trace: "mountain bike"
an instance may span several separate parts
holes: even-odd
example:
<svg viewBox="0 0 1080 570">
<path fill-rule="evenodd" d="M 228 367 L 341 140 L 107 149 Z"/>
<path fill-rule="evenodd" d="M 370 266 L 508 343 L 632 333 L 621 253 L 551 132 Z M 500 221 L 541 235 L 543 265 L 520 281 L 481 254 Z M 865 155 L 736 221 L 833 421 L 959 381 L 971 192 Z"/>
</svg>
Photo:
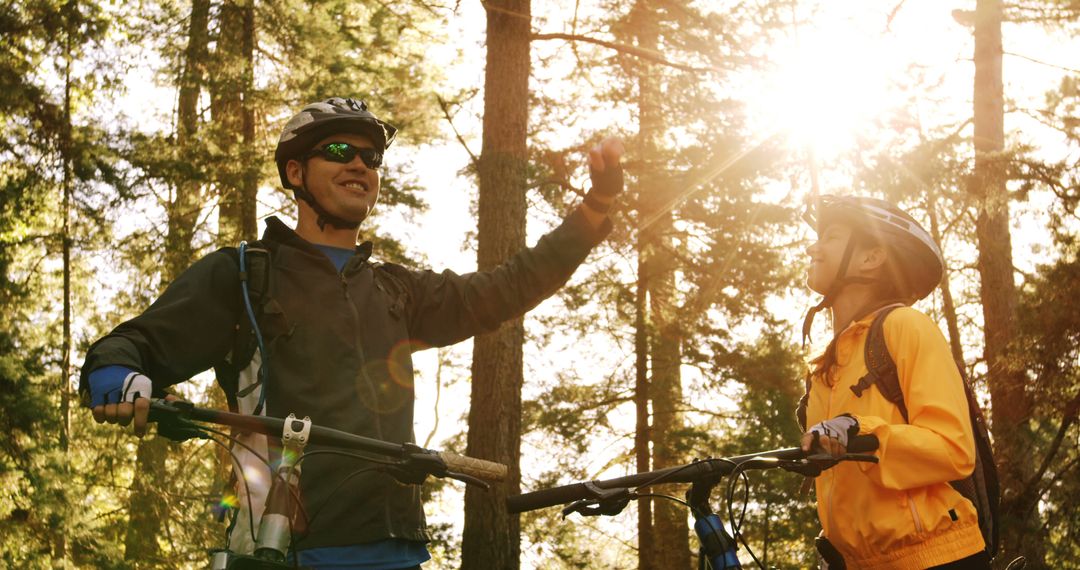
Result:
<svg viewBox="0 0 1080 570">
<path fill-rule="evenodd" d="M 764 568 L 740 533 L 741 523 L 736 523 L 733 506 L 735 483 L 751 469 L 781 469 L 813 477 L 843 461 L 877 462 L 877 456 L 866 454 L 877 449 L 877 436 L 865 435 L 851 438 L 846 455 L 808 454 L 797 448 L 785 448 L 732 457 L 701 459 L 688 464 L 601 481 L 580 482 L 508 497 L 505 504 L 511 513 L 520 513 L 562 504 L 570 504 L 562 510 L 564 518 L 576 512 L 584 516 L 613 516 L 619 514 L 631 501 L 645 497 L 656 497 L 674 500 L 688 507 L 695 518 L 694 529 L 699 539 L 699 569 L 741 569 L 736 538 L 740 542 L 758 567 Z M 720 517 L 710 506 L 710 497 L 714 488 L 725 478 L 730 476 L 727 493 L 727 508 L 735 540 L 727 531 Z M 685 501 L 673 497 L 640 491 L 660 483 L 691 483 Z M 744 515 L 748 496 L 743 496 Z"/>
<path fill-rule="evenodd" d="M 299 567 L 288 562 L 294 527 L 300 516 L 306 518 L 299 496 L 299 465 L 304 459 L 320 454 L 345 455 L 374 465 L 404 484 L 420 484 L 429 476 L 453 479 L 485 488 L 489 487 L 486 481 L 497 482 L 505 479 L 507 467 L 501 464 L 442 451 L 427 450 L 411 443 L 398 444 L 360 436 L 313 424 L 309 418 L 298 419 L 292 413 L 285 419 L 262 416 L 253 416 L 197 407 L 186 401 L 151 400 L 149 420 L 158 423 L 158 434 L 173 440 L 208 439 L 228 449 L 236 462 L 235 453 L 218 438 L 227 438 L 256 455 L 271 469 L 273 476 L 264 511 L 259 523 L 253 555 L 239 554 L 226 549 L 211 550 L 211 570 L 270 570 Z M 261 434 L 281 439 L 281 452 L 274 462 L 231 435 L 205 424 L 229 426 L 242 432 Z M 242 470 L 238 470 L 250 506 L 251 494 Z M 308 443 L 335 449 L 320 449 L 305 453 Z M 247 516 L 253 517 L 250 507 Z M 249 527 L 255 529 L 253 520 Z"/>
</svg>

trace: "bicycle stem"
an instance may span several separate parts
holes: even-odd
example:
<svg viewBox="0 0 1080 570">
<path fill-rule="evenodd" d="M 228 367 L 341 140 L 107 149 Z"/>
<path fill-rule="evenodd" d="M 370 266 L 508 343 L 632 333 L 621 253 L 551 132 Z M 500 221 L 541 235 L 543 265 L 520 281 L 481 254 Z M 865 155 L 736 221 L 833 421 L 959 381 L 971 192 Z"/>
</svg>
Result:
<svg viewBox="0 0 1080 570">
<path fill-rule="evenodd" d="M 281 442 L 283 447 L 280 462 L 275 471 L 264 512 L 260 522 L 254 554 L 256 558 L 277 562 L 285 562 L 290 545 L 292 533 L 292 523 L 298 507 L 294 499 L 300 478 L 300 468 L 298 462 L 309 439 L 311 428 L 311 421 L 309 417 L 299 420 L 291 413 L 284 422 Z"/>
</svg>

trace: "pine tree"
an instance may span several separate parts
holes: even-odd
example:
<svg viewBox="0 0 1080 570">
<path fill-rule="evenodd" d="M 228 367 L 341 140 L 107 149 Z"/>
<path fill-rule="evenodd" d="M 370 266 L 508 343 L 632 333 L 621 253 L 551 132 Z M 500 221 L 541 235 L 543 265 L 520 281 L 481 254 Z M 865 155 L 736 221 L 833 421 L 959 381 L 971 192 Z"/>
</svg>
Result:
<svg viewBox="0 0 1080 570">
<path fill-rule="evenodd" d="M 477 267 L 481 271 L 493 269 L 525 246 L 527 139 L 530 56 L 529 48 L 530 0 L 509 0 L 487 3 L 487 56 L 483 126 L 483 144 L 478 166 L 479 200 Z M 474 343 L 467 455 L 505 463 L 510 467 L 509 480 L 487 492 L 478 492 L 471 488 L 466 489 L 466 511 L 462 550 L 462 569 L 499 568 L 513 569 L 520 565 L 519 517 L 507 513 L 503 504 L 506 496 L 520 492 L 520 461 L 523 320 L 518 318 L 503 324 L 494 332 L 477 336 Z"/>
</svg>

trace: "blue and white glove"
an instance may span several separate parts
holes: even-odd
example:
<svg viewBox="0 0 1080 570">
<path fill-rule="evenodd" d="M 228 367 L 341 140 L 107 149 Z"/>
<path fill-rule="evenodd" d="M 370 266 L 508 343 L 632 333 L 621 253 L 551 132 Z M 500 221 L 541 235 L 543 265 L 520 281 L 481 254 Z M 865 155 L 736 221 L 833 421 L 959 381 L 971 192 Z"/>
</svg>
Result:
<svg viewBox="0 0 1080 570">
<path fill-rule="evenodd" d="M 149 378 L 142 374 L 119 365 L 112 365 L 94 370 L 89 374 L 88 379 L 90 390 L 90 408 L 94 408 L 108 404 L 114 404 L 124 402 L 132 402 L 139 397 L 150 398 L 152 391 L 152 384 Z"/>
</svg>

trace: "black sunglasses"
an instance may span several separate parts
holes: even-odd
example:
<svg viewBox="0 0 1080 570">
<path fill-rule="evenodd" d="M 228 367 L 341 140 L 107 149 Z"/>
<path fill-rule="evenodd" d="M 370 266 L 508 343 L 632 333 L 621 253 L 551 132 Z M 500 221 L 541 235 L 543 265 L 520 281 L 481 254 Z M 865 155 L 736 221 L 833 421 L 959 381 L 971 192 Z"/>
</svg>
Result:
<svg viewBox="0 0 1080 570">
<path fill-rule="evenodd" d="M 381 167 L 383 158 L 382 153 L 372 148 L 361 148 L 345 142 L 331 142 L 311 150 L 308 154 L 308 158 L 316 156 L 328 161 L 345 164 L 350 163 L 358 154 L 366 167 L 373 169 Z"/>
</svg>

